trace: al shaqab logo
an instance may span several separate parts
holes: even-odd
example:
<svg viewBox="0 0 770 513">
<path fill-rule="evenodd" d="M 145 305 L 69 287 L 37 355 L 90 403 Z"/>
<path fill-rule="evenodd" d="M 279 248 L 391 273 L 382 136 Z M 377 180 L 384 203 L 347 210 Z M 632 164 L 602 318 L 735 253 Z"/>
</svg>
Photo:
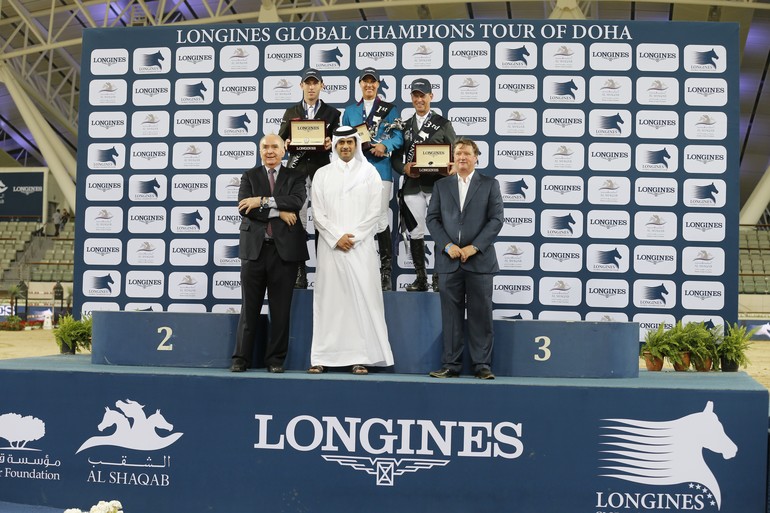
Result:
<svg viewBox="0 0 770 513">
<path fill-rule="evenodd" d="M 114 446 L 135 450 L 152 451 L 162 449 L 171 445 L 181 437 L 184 433 L 172 433 L 166 436 L 160 436 L 156 430 L 161 430 L 169 432 L 173 431 L 173 425 L 168 422 L 161 413 L 159 409 L 149 416 L 144 413 L 144 405 L 129 399 L 116 401 L 115 405 L 118 411 L 105 406 L 105 412 L 102 419 L 97 428 L 101 433 L 114 426 L 114 429 L 111 434 L 94 436 L 85 441 L 76 452 L 76 454 L 88 448 L 100 446 Z"/>
<path fill-rule="evenodd" d="M 708 401 L 702 411 L 669 421 L 649 421 L 630 419 L 602 419 L 608 424 L 603 426 L 602 442 L 600 476 L 651 486 L 686 485 L 688 494 L 649 493 L 651 500 L 656 502 L 654 509 L 677 509 L 683 500 L 681 495 L 688 495 L 692 508 L 701 510 L 710 505 L 721 509 L 721 490 L 716 478 L 703 457 L 703 448 L 722 455 L 724 459 L 732 459 L 737 453 L 738 447 L 727 435 L 714 410 L 712 401 Z M 603 492 L 597 492 L 597 508 L 622 509 L 631 493 L 613 492 L 605 496 Z"/>
</svg>

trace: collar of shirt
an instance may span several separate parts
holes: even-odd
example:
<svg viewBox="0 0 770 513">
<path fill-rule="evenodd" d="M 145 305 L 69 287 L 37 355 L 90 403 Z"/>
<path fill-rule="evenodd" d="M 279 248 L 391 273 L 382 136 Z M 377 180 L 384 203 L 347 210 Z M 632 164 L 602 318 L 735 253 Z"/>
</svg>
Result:
<svg viewBox="0 0 770 513">
<path fill-rule="evenodd" d="M 371 111 L 372 108 L 375 101 L 374 99 L 370 100 L 363 100 L 363 109 L 365 117 L 368 116 Z"/>
<path fill-rule="evenodd" d="M 319 98 L 313 106 L 311 106 L 304 101 L 304 98 L 302 101 L 302 105 L 305 111 L 306 118 L 309 119 L 313 119 L 313 118 L 320 108 L 321 104 L 321 100 Z M 309 112 L 312 107 L 313 111 L 313 116 L 310 116 Z"/>
<path fill-rule="evenodd" d="M 458 182 L 463 186 L 467 186 L 470 182 L 472 178 L 475 173 L 475 169 L 464 179 L 458 174 L 457 173 Z"/>
</svg>

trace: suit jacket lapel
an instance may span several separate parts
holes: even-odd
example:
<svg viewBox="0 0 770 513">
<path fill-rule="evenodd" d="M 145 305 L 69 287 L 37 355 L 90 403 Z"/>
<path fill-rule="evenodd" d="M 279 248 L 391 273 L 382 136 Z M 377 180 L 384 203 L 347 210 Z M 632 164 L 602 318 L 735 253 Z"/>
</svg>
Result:
<svg viewBox="0 0 770 513">
<path fill-rule="evenodd" d="M 459 186 L 457 182 L 457 178 L 454 174 L 454 180 L 447 181 L 449 182 L 450 194 L 459 210 L 460 205 L 459 192 Z"/>
<path fill-rule="evenodd" d="M 263 165 L 256 169 L 256 180 L 255 185 L 254 196 L 265 196 L 265 191 L 269 193 L 269 181 L 267 177 L 267 168 Z"/>
<path fill-rule="evenodd" d="M 274 197 L 278 192 L 281 189 L 288 179 L 286 172 L 286 168 L 279 166 L 279 173 L 276 180 L 275 187 L 273 193 Z M 269 179 L 268 181 L 268 187 L 269 185 Z"/>
</svg>

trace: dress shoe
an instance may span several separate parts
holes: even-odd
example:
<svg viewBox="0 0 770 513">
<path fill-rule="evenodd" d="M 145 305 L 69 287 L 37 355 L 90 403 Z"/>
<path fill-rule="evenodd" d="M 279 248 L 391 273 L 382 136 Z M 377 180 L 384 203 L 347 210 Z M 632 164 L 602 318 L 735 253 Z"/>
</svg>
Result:
<svg viewBox="0 0 770 513">
<path fill-rule="evenodd" d="M 271 373 L 284 373 L 284 367 L 280 365 L 269 365 L 267 370 Z"/>
<path fill-rule="evenodd" d="M 429 377 L 442 378 L 454 378 L 459 376 L 460 374 L 459 372 L 448 368 L 442 368 L 441 370 L 429 372 Z"/>
<path fill-rule="evenodd" d="M 247 369 L 247 365 L 246 360 L 242 358 L 237 357 L 233 359 L 233 361 L 230 370 L 233 372 L 245 372 Z"/>
<path fill-rule="evenodd" d="M 483 379 L 488 380 L 495 379 L 495 376 L 490 369 L 486 368 L 482 368 L 475 372 L 475 377 L 479 379 Z"/>
</svg>

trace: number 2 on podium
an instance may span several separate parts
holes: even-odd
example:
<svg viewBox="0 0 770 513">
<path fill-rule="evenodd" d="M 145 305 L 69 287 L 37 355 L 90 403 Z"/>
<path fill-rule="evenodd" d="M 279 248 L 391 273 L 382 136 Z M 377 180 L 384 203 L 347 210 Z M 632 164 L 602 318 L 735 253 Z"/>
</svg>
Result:
<svg viewBox="0 0 770 513">
<path fill-rule="evenodd" d="M 549 348 L 551 341 L 549 337 L 545 336 L 535 337 L 534 342 L 537 344 L 542 344 L 537 349 L 542 352 L 542 355 L 536 353 L 533 357 L 535 361 L 547 361 L 551 356 L 551 351 Z"/>
<path fill-rule="evenodd" d="M 171 327 L 165 326 L 164 327 L 160 327 L 156 330 L 159 334 L 165 332 L 165 336 L 164 337 L 159 344 L 157 348 L 158 351 L 169 351 L 173 350 L 173 344 L 167 344 L 167 342 L 171 337 L 173 335 L 173 331 Z"/>
</svg>

